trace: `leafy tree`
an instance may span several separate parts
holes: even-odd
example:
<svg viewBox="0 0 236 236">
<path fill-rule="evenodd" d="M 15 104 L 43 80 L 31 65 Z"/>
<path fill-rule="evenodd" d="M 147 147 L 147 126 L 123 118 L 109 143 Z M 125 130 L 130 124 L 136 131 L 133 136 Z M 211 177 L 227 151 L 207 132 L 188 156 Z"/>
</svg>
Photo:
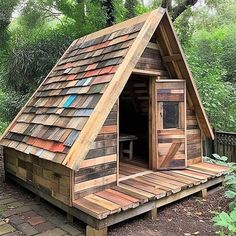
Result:
<svg viewBox="0 0 236 236">
<path fill-rule="evenodd" d="M 209 119 L 216 129 L 228 131 L 236 131 L 235 125 L 236 119 L 236 114 L 233 112 L 236 108 L 236 103 L 235 84 L 228 82 L 224 82 L 223 77 L 227 74 L 227 70 L 224 67 L 221 59 L 221 55 L 224 55 L 224 50 L 223 43 L 226 38 L 228 38 L 228 28 L 213 29 L 212 31 L 200 30 L 194 33 L 186 50 L 191 68 L 198 87 L 205 108 L 208 114 Z"/>
<path fill-rule="evenodd" d="M 0 47 L 1 47 L 5 46 L 5 44 L 8 38 L 8 26 L 10 25 L 11 21 L 12 14 L 18 4 L 20 0 L 10 0 L 6 1 L 4 0 L 0 0 Z"/>
<path fill-rule="evenodd" d="M 228 27 L 228 31 L 227 38 L 226 36 L 222 43 L 223 44 L 222 47 L 223 50 L 220 56 L 221 62 L 223 67 L 225 71 L 225 75 L 224 73 L 223 78 L 226 81 L 236 83 L 236 71 L 235 67 L 236 55 L 236 29 L 235 25 L 231 25 L 233 26 Z"/>
</svg>

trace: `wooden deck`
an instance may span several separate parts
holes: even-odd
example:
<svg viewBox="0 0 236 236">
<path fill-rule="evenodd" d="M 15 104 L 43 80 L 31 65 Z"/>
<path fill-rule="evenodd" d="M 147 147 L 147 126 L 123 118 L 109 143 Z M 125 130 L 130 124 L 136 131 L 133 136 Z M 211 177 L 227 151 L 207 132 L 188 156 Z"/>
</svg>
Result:
<svg viewBox="0 0 236 236">
<path fill-rule="evenodd" d="M 114 224 L 134 216 L 138 215 L 182 198 L 222 182 L 223 180 L 223 176 L 228 169 L 229 168 L 209 163 L 200 163 L 189 166 L 186 170 L 159 171 L 157 172 L 147 171 L 144 167 L 142 174 L 139 176 L 134 176 L 140 174 L 140 170 L 134 169 L 139 167 L 127 168 L 131 171 L 129 172 L 124 164 L 123 167 L 122 174 L 124 175 L 124 169 L 128 172 L 126 176 L 122 176 L 119 186 L 117 186 L 92 194 L 88 195 L 73 202 L 73 206 L 96 219 L 101 220 L 108 218 L 115 215 L 117 220 L 112 220 L 106 223 L 107 226 Z M 118 219 L 117 215 L 127 212 L 131 212 L 131 209 L 135 210 L 130 214 L 123 215 L 122 219 Z M 132 178 L 124 178 L 128 176 Z"/>
<path fill-rule="evenodd" d="M 119 165 L 119 177 L 120 181 L 123 180 L 135 177 L 141 176 L 145 174 L 151 173 L 154 171 L 152 171 L 143 165 L 140 164 L 139 166 L 137 165 L 132 164 L 132 162 L 129 163 L 125 162 L 120 162 Z"/>
</svg>

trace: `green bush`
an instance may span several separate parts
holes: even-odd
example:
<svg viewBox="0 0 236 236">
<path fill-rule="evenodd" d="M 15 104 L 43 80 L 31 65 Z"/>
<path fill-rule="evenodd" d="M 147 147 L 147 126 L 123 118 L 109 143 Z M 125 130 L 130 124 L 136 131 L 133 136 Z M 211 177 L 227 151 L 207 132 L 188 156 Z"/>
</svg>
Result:
<svg viewBox="0 0 236 236">
<path fill-rule="evenodd" d="M 208 161 L 220 164 L 228 165 L 230 167 L 230 171 L 228 173 L 225 177 L 224 183 L 225 191 L 225 197 L 229 200 L 228 211 L 228 212 L 223 211 L 215 215 L 212 220 L 214 225 L 218 231 L 219 236 L 232 236 L 236 235 L 236 164 L 234 163 L 230 163 L 226 164 L 227 158 L 228 157 L 221 157 L 216 154 L 212 154 L 214 155 L 214 159 L 208 159 Z"/>
</svg>

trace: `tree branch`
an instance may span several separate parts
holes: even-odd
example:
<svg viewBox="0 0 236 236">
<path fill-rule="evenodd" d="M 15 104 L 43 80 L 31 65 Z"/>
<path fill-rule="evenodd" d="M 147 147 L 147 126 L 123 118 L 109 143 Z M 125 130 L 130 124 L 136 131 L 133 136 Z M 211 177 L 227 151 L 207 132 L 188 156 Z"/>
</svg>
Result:
<svg viewBox="0 0 236 236">
<path fill-rule="evenodd" d="M 180 3 L 172 9 L 172 20 L 175 21 L 177 17 L 183 13 L 189 6 L 193 6 L 199 1 L 197 0 L 184 0 L 184 1 Z M 165 1 L 167 0 L 163 0 L 163 2 Z"/>
<path fill-rule="evenodd" d="M 162 8 L 166 8 L 170 11 L 172 9 L 171 2 L 173 1 L 169 0 L 162 0 L 161 8 L 162 6 Z"/>
</svg>

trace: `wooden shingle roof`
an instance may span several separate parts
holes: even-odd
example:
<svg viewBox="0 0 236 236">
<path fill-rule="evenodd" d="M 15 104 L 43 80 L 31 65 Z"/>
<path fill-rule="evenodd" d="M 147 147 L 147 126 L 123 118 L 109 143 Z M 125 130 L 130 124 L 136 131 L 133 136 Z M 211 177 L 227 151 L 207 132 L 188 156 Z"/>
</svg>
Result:
<svg viewBox="0 0 236 236">
<path fill-rule="evenodd" d="M 162 18 L 166 13 L 164 9 L 160 8 L 156 10 L 86 36 L 76 40 L 72 44 L 46 78 L 25 106 L 16 117 L 3 135 L 1 141 L 1 145 L 13 148 L 25 153 L 30 154 L 62 164 L 72 169 L 79 169 L 79 161 L 83 160 L 89 149 L 91 144 L 96 137 L 110 111 L 118 98 L 138 60 L 151 38 Z"/>
</svg>

